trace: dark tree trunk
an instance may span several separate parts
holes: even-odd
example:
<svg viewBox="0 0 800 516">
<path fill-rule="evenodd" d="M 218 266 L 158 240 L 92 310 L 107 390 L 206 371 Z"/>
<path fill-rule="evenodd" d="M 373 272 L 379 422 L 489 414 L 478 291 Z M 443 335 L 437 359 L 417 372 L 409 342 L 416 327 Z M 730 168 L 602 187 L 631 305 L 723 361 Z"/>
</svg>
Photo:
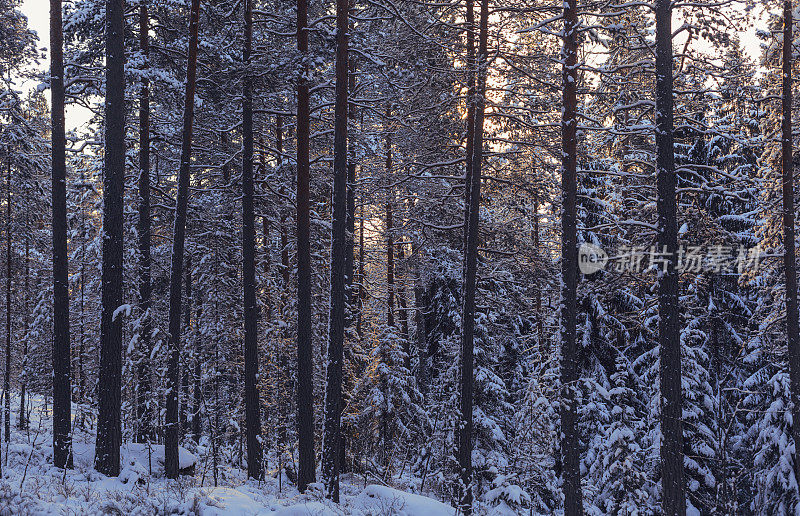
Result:
<svg viewBox="0 0 800 516">
<path fill-rule="evenodd" d="M 26 212 L 25 228 L 26 226 L 25 240 L 24 283 L 23 330 L 23 350 L 22 363 L 20 375 L 20 395 L 19 406 L 18 427 L 21 431 L 27 428 L 26 399 L 26 391 L 28 376 L 28 334 L 30 326 L 29 318 L 30 256 L 30 249 L 28 217 Z"/>
<path fill-rule="evenodd" d="M 397 297 L 399 308 L 400 329 L 404 355 L 404 366 L 410 373 L 411 369 L 411 344 L 409 336 L 408 311 L 408 307 L 405 294 L 405 288 L 404 284 L 401 280 L 397 286 Z M 404 242 L 402 241 L 397 243 L 398 259 L 402 267 L 405 260 Z"/>
<path fill-rule="evenodd" d="M 355 250 L 355 199 L 356 177 L 356 150 L 355 145 L 351 140 L 349 144 L 347 162 L 347 245 L 345 267 L 347 302 L 348 310 L 346 323 L 349 328 L 352 324 L 354 309 L 354 291 L 353 293 Z M 348 57 L 348 88 L 350 96 L 354 95 L 356 85 L 355 80 L 355 60 Z M 355 124 L 355 105 L 350 101 L 347 107 L 347 115 L 350 122 Z"/>
<path fill-rule="evenodd" d="M 52 360 L 53 364 L 53 457 L 55 467 L 72 468 L 71 421 L 71 395 L 70 348 L 67 236 L 66 178 L 64 105 L 65 99 L 64 85 L 62 13 L 62 0 L 50 0 L 51 93 L 52 149 L 52 228 L 53 250 L 53 328 L 54 332 Z"/>
<path fill-rule="evenodd" d="M 248 476 L 258 480 L 263 479 L 260 403 L 258 388 L 258 309 L 256 295 L 255 272 L 255 227 L 254 204 L 252 81 L 249 68 L 251 60 L 252 40 L 252 0 L 244 0 L 245 32 L 243 61 L 246 68 L 245 72 L 242 110 L 243 114 L 242 208 L 242 271 L 244 314 L 244 347 L 246 432 Z"/>
<path fill-rule="evenodd" d="M 281 394 L 278 401 L 278 439 L 277 451 L 279 491 L 282 491 L 282 476 L 285 450 L 287 445 L 288 433 L 288 416 L 290 409 L 290 403 L 284 393 L 292 393 L 291 373 L 287 353 L 281 353 L 278 363 L 280 379 L 279 387 Z M 288 214 L 288 207 L 282 206 L 280 217 L 280 247 L 282 284 L 280 310 L 280 320 L 285 321 L 287 313 L 289 284 L 290 280 L 288 226 L 287 222 Z M 282 118 L 279 114 L 276 118 L 275 130 L 276 134 L 276 148 L 278 156 L 279 170 L 283 179 L 283 125 Z M 286 340 L 290 338 L 290 325 L 284 324 L 283 336 Z M 281 180 L 280 198 L 285 198 L 285 189 L 283 185 L 285 181 Z"/>
<path fill-rule="evenodd" d="M 427 309 L 425 299 L 425 289 L 421 273 L 421 269 L 419 253 L 419 249 L 412 243 L 412 256 L 416 256 L 414 293 L 415 301 L 415 342 L 418 361 L 418 374 L 420 390 L 424 397 L 427 394 L 429 379 L 427 348 L 427 339 L 426 320 L 425 313 Z"/>
<path fill-rule="evenodd" d="M 562 397 L 561 420 L 561 456 L 566 516 L 581 515 L 583 511 L 579 455 L 579 439 L 577 425 L 577 383 L 578 379 L 576 339 L 577 281 L 578 277 L 577 264 L 578 255 L 577 244 L 577 82 L 577 53 L 578 29 L 577 0 L 565 0 L 564 7 L 563 69 L 562 73 L 563 91 L 562 142 L 562 268 L 561 333 L 561 377 Z"/>
<path fill-rule="evenodd" d="M 656 30 L 656 149 L 658 229 L 658 247 L 670 257 L 666 269 L 660 272 L 658 289 L 659 293 L 659 335 L 660 357 L 661 421 L 662 440 L 661 445 L 662 504 L 664 514 L 670 516 L 686 514 L 685 489 L 683 467 L 683 454 L 681 372 L 681 355 L 677 259 L 678 244 L 676 187 L 677 183 L 674 160 L 673 131 L 673 64 L 671 19 L 672 9 L 670 0 L 657 0 L 655 6 Z"/>
<path fill-rule="evenodd" d="M 387 264 L 387 326 L 394 331 L 395 323 L 395 315 L 394 311 L 395 299 L 394 262 L 393 214 L 393 192 L 392 183 L 393 179 L 392 146 L 391 130 L 389 123 L 390 111 L 387 107 L 386 118 L 386 134 L 385 138 L 386 152 L 386 159 L 385 163 L 387 179 L 387 196 L 385 208 L 385 222 L 386 242 Z"/>
<path fill-rule="evenodd" d="M 477 263 L 478 253 L 480 190 L 483 149 L 483 137 L 487 65 L 489 0 L 482 0 L 480 15 L 479 42 L 476 62 L 477 74 L 476 94 L 472 103 L 474 107 L 474 122 L 472 152 L 468 159 L 471 163 L 469 190 L 469 204 L 465 248 L 464 297 L 463 301 L 460 394 L 460 426 L 458 432 L 458 449 L 457 453 L 462 487 L 461 498 L 458 503 L 466 516 L 472 513 L 472 460 L 473 402 L 473 367 L 475 308 L 475 300 L 477 281 Z"/>
<path fill-rule="evenodd" d="M 360 208 L 359 227 L 359 248 L 358 271 L 357 315 L 356 320 L 356 332 L 359 339 L 363 336 L 362 321 L 363 323 L 363 301 L 366 295 L 364 287 L 364 260 L 365 256 L 364 237 L 364 204 L 363 197 Z"/>
<path fill-rule="evenodd" d="M 332 260 L 331 271 L 328 358 L 326 374 L 325 423 L 323 450 L 323 475 L 327 496 L 335 502 L 339 502 L 340 444 L 342 397 L 342 366 L 345 335 L 345 323 L 347 298 L 346 285 L 348 205 L 347 185 L 348 181 L 347 137 L 348 83 L 348 0 L 336 0 L 337 11 L 335 108 L 333 207 L 331 254 Z"/>
<path fill-rule="evenodd" d="M 177 202 L 174 225 L 171 264 L 169 314 L 169 353 L 165 423 L 165 477 L 173 479 L 177 478 L 179 472 L 178 449 L 180 430 L 178 423 L 178 388 L 180 384 L 180 344 L 183 261 L 191 165 L 192 139 L 198 39 L 199 9 L 200 0 L 192 0 L 191 7 L 189 31 L 190 35 L 188 53 L 186 88 L 183 122 L 181 155 L 178 182 Z"/>
<path fill-rule="evenodd" d="M 12 256 L 11 233 L 12 202 L 11 187 L 11 182 L 12 168 L 9 154 L 7 166 L 6 197 L 7 204 L 6 235 L 6 340 L 5 361 L 4 384 L 4 431 L 6 444 L 10 442 L 10 386 L 11 350 L 12 340 L 11 336 L 12 328 Z"/>
<path fill-rule="evenodd" d="M 79 336 L 77 358 L 77 392 L 78 412 L 76 415 L 76 425 L 82 428 L 84 424 L 85 408 L 85 385 L 84 364 L 86 333 L 85 308 L 86 248 L 86 216 L 83 202 L 80 202 L 81 253 L 80 264 L 79 299 Z M 84 185 L 85 179 L 85 175 L 82 169 L 80 176 L 80 183 Z"/>
<path fill-rule="evenodd" d="M 149 442 L 153 440 L 153 415 L 150 403 L 151 378 L 150 355 L 152 351 L 151 295 L 151 260 L 150 247 L 151 243 L 150 204 L 150 144 L 149 128 L 150 122 L 149 95 L 149 83 L 145 77 L 140 93 L 139 116 L 139 178 L 138 187 L 139 191 L 138 222 L 139 272 L 139 295 L 141 323 L 138 344 L 139 348 L 137 368 L 138 387 L 136 400 L 138 428 L 137 442 Z M 146 60 L 149 53 L 149 16 L 146 0 L 141 0 L 139 11 L 139 38 L 140 48 Z"/>
<path fill-rule="evenodd" d="M 281 248 L 281 270 L 283 286 L 282 290 L 281 313 L 281 319 L 285 317 L 286 306 L 288 301 L 287 296 L 290 278 L 289 259 L 289 249 L 287 219 L 287 210 L 282 208 L 281 215 L 281 232 L 280 236 Z M 276 148 L 279 158 L 279 168 L 283 173 L 283 162 L 282 158 L 283 152 L 283 127 L 282 118 L 279 114 L 276 118 Z M 282 198 L 285 194 L 285 190 L 283 186 L 284 181 L 281 181 L 282 185 L 280 191 Z"/>
<path fill-rule="evenodd" d="M 189 383 L 189 370 L 190 358 L 193 350 L 187 349 L 182 360 L 182 374 L 179 404 L 179 420 L 181 428 L 181 432 L 185 433 L 188 428 L 187 410 L 189 401 L 190 390 Z M 184 310 L 184 316 L 183 329 L 188 345 L 192 339 L 191 325 L 191 317 L 193 296 L 192 287 L 192 266 L 191 251 L 187 253 L 185 267 L 186 267 L 185 274 L 186 306 Z"/>
<path fill-rule="evenodd" d="M 25 240 L 24 287 L 25 291 L 24 295 L 23 318 L 24 331 L 22 364 L 20 374 L 20 396 L 19 405 L 18 428 L 22 430 L 27 429 L 27 416 L 25 407 L 26 401 L 26 391 L 28 372 L 28 347 L 27 338 L 30 326 L 28 313 L 29 305 L 28 298 L 29 300 L 30 272 L 29 262 L 30 256 L 30 251 L 29 240 L 26 233 Z M 26 229 L 27 227 L 27 215 L 26 217 Z"/>
<path fill-rule="evenodd" d="M 296 393 L 298 448 L 299 453 L 298 490 L 303 494 L 309 483 L 315 482 L 314 426 L 313 407 L 313 386 L 312 382 L 313 368 L 311 283 L 310 228 L 309 173 L 309 148 L 310 128 L 309 85 L 305 73 L 307 64 L 304 60 L 297 86 L 297 221 L 297 294 L 298 298 L 297 317 L 297 382 Z M 305 60 L 308 52 L 307 0 L 297 0 L 297 48 Z"/>
<path fill-rule="evenodd" d="M 198 301 L 197 305 L 195 329 L 194 336 L 195 340 L 194 345 L 193 404 L 192 411 L 192 429 L 194 442 L 199 444 L 200 440 L 202 427 L 201 415 L 202 397 L 202 373 L 201 366 L 204 361 L 201 333 L 199 326 L 202 315 L 202 303 Z"/>
<path fill-rule="evenodd" d="M 356 151 L 354 142 L 349 141 L 348 145 L 347 180 L 347 246 L 345 263 L 346 289 L 346 302 L 347 308 L 345 326 L 347 335 L 352 336 L 354 318 L 356 307 L 354 285 L 355 255 L 355 199 L 356 177 Z M 343 363 L 344 373 L 342 382 L 344 391 L 341 406 L 347 406 L 349 402 L 349 393 L 352 386 L 353 378 L 347 376 L 347 369 L 345 365 L 351 361 L 352 349 L 347 347 L 346 339 Z M 347 472 L 346 450 L 348 430 L 344 428 L 340 432 L 339 454 L 340 472 Z M 354 94 L 356 85 L 355 80 L 355 60 L 348 55 L 348 91 L 351 98 Z M 355 114 L 355 107 L 352 101 L 348 101 L 348 121 L 354 124 L 356 119 Z M 349 9 L 353 8 L 354 0 L 349 0 Z"/>
<path fill-rule="evenodd" d="M 787 343 L 789 359 L 791 394 L 793 408 L 792 413 L 794 422 L 800 421 L 800 332 L 798 318 L 796 258 L 795 215 L 793 180 L 792 131 L 792 45 L 788 43 L 793 41 L 792 0 L 784 0 L 784 19 L 782 61 L 782 172 L 784 256 L 786 291 Z M 800 424 L 794 424 L 792 430 L 795 443 L 800 443 Z M 800 461 L 796 455 L 794 463 L 796 477 L 800 479 Z"/>
<path fill-rule="evenodd" d="M 100 350 L 100 368 L 98 382 L 102 389 L 98 396 L 98 422 L 95 466 L 98 471 L 109 476 L 118 476 L 120 468 L 122 345 L 122 314 L 117 311 L 122 306 L 123 280 L 123 216 L 125 160 L 124 0 L 106 0 L 106 74 L 104 188 L 103 231 L 102 304 Z"/>
<path fill-rule="evenodd" d="M 473 163 L 472 163 L 475 123 L 475 70 L 475 24 L 473 0 L 466 0 L 466 40 L 467 54 L 466 58 L 467 68 L 467 90 L 466 143 L 465 166 L 464 200 L 464 216 L 463 239 L 465 246 L 468 238 L 469 211 L 472 171 Z"/>
</svg>

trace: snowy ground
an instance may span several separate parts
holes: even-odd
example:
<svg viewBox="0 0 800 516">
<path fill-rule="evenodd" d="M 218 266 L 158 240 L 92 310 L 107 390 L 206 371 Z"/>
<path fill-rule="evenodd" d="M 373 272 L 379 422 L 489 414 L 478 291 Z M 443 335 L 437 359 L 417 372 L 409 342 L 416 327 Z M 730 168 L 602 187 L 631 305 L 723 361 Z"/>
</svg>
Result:
<svg viewBox="0 0 800 516">
<path fill-rule="evenodd" d="M 3 441 L 2 460 L 3 476 L 0 480 L 0 515 L 54 514 L 71 515 L 98 514 L 123 514 L 127 516 L 173 514 L 207 516 L 240 515 L 324 516 L 348 514 L 359 515 L 442 516 L 455 514 L 453 508 L 430 498 L 379 485 L 364 485 L 364 478 L 345 475 L 341 486 L 342 500 L 339 506 L 323 499 L 320 485 L 312 485 L 306 494 L 300 495 L 284 477 L 280 493 L 277 479 L 270 476 L 263 482 L 246 481 L 242 471 L 227 466 L 222 476 L 225 487 L 214 487 L 209 473 L 195 455 L 181 448 L 180 468 L 188 468 L 195 463 L 194 474 L 181 477 L 177 482 L 163 479 L 163 447 L 124 443 L 122 451 L 121 475 L 116 478 L 105 477 L 93 470 L 94 450 L 94 434 L 90 431 L 76 430 L 73 439 L 75 469 L 66 471 L 52 467 L 52 440 L 50 415 L 41 399 L 36 399 L 30 416 L 31 424 L 27 430 L 17 430 L 16 425 L 18 402 L 12 396 L 12 432 L 10 444 Z"/>
</svg>

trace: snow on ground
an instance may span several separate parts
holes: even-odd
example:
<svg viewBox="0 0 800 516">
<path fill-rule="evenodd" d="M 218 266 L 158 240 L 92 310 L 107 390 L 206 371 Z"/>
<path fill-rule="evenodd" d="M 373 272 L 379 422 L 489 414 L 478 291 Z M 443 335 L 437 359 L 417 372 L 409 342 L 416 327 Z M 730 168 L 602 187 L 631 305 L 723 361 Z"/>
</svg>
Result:
<svg viewBox="0 0 800 516">
<path fill-rule="evenodd" d="M 314 484 L 301 496 L 284 477 L 280 487 L 277 479 L 270 476 L 263 482 L 247 481 L 241 469 L 225 466 L 219 476 L 221 485 L 214 487 L 207 460 L 182 448 L 179 453 L 180 469 L 194 472 L 173 482 L 163 478 L 164 446 L 123 443 L 120 477 L 108 478 L 93 469 L 94 453 L 94 430 L 75 428 L 73 438 L 74 469 L 63 471 L 52 466 L 51 408 L 40 398 L 33 398 L 29 429 L 16 429 L 18 402 L 12 395 L 12 434 L 10 443 L 2 442 L 2 478 L 0 482 L 0 515 L 95 515 L 116 514 L 128 516 L 143 516 L 175 514 L 205 516 L 332 516 L 349 515 L 448 516 L 456 514 L 453 508 L 434 499 L 380 485 L 365 485 L 361 477 L 343 475 L 340 505 L 334 504 L 322 496 L 322 485 Z"/>
</svg>

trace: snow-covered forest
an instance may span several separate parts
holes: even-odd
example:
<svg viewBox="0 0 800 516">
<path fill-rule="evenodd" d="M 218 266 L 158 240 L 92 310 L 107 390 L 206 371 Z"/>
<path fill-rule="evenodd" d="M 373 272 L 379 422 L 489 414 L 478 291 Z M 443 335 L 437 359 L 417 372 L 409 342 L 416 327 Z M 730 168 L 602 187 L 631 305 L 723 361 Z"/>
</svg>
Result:
<svg viewBox="0 0 800 516">
<path fill-rule="evenodd" d="M 800 328 L 798 305 L 795 171 L 800 170 L 793 90 L 799 90 L 800 12 L 785 0 L 0 0 L 0 514 L 271 514 L 456 515 L 485 514 L 798 515 L 800 505 Z M 33 31 L 28 19 L 49 12 L 49 31 Z"/>
</svg>

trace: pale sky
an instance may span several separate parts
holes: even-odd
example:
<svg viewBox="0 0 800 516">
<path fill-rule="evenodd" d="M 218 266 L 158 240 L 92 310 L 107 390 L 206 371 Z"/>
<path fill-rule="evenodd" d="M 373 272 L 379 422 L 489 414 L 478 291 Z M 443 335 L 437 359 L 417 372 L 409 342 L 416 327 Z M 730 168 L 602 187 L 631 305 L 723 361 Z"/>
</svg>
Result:
<svg viewBox="0 0 800 516">
<path fill-rule="evenodd" d="M 39 40 L 37 48 L 49 50 L 49 0 L 23 0 L 21 10 L 28 18 L 28 26 L 38 34 Z M 65 123 L 67 131 L 84 129 L 91 116 L 91 112 L 81 106 L 67 105 L 65 112 Z M 49 70 L 49 53 L 45 53 L 45 58 L 40 61 L 39 68 L 44 71 Z M 29 82 L 24 85 L 30 88 L 35 88 L 38 84 L 34 82 Z M 49 97 L 49 89 L 44 93 Z"/>
<path fill-rule="evenodd" d="M 38 47 L 47 49 L 49 45 L 49 0 L 23 0 L 21 10 L 28 18 L 29 27 L 37 32 L 40 38 Z M 762 7 L 757 7 L 752 14 L 753 21 L 741 38 L 742 44 L 748 54 L 754 59 L 758 59 L 760 55 L 760 42 L 756 37 L 756 28 L 765 28 L 766 14 L 760 11 Z M 87 109 L 76 106 L 68 106 L 65 113 L 67 130 L 81 129 L 85 128 L 91 114 Z M 41 70 L 47 70 L 49 66 L 49 54 L 40 64 Z M 676 48 L 680 43 L 681 37 L 677 37 L 676 42 Z M 674 30 L 679 27 L 679 23 L 674 23 Z M 27 85 L 31 88 L 37 85 L 32 83 Z M 702 49 L 704 45 L 701 41 L 698 46 Z"/>
</svg>

